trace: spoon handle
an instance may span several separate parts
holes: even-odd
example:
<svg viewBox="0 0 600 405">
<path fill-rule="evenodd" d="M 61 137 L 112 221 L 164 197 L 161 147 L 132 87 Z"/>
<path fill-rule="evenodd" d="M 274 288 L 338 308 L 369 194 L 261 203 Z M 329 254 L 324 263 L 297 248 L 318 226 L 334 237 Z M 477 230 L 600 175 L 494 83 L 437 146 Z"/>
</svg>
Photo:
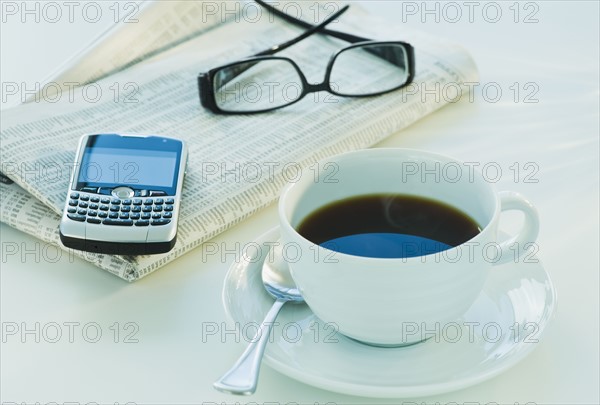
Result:
<svg viewBox="0 0 600 405">
<path fill-rule="evenodd" d="M 282 307 L 288 301 L 277 299 L 265 317 L 252 341 L 238 360 L 229 371 L 226 372 L 220 379 L 213 383 L 214 388 L 220 391 L 233 394 L 244 395 L 249 395 L 254 393 L 256 389 L 262 357 L 272 329 L 273 323 Z"/>
</svg>

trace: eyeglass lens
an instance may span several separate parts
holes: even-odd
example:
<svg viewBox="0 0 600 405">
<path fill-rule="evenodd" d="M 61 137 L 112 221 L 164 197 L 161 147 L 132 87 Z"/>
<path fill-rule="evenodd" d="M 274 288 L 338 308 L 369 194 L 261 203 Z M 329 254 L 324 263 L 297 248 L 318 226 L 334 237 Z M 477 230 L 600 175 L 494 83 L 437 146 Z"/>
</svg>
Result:
<svg viewBox="0 0 600 405">
<path fill-rule="evenodd" d="M 221 110 L 231 112 L 246 112 L 261 111 L 286 106 L 298 100 L 304 93 L 302 78 L 292 63 L 283 59 L 264 59 L 243 62 L 224 67 L 215 73 L 213 83 L 216 104 Z M 408 57 L 405 47 L 400 44 L 379 44 L 375 43 L 351 47 L 341 51 L 336 57 L 331 67 L 329 80 L 331 89 L 336 93 L 343 96 L 361 96 L 377 94 L 400 87 L 408 81 Z"/>
<path fill-rule="evenodd" d="M 409 75 L 408 68 L 408 59 L 405 47 L 399 44 L 367 44 L 362 46 L 348 48 L 339 53 L 332 66 L 329 80 L 331 89 L 337 94 L 345 96 L 361 96 L 372 95 L 395 89 L 406 83 Z"/>
</svg>

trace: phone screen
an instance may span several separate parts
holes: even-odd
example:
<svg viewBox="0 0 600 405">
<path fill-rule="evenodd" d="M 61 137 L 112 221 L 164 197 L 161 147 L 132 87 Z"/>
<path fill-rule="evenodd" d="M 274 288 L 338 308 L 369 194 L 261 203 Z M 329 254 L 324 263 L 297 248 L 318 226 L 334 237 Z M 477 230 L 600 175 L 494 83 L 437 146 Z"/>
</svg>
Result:
<svg viewBox="0 0 600 405">
<path fill-rule="evenodd" d="M 108 134 L 90 136 L 84 150 L 76 181 L 78 190 L 84 187 L 103 188 L 111 188 L 125 186 L 140 190 L 158 190 L 163 191 L 170 195 L 174 195 L 177 183 L 181 153 L 181 142 L 177 140 L 158 137 L 131 137 Z"/>
<path fill-rule="evenodd" d="M 96 147 L 94 148 L 86 148 L 79 174 L 79 182 L 102 184 L 113 184 L 133 186 L 138 185 L 151 185 L 161 187 L 171 187 L 175 173 L 177 161 L 177 153 L 170 151 L 140 150 L 133 153 L 126 149 Z"/>
</svg>

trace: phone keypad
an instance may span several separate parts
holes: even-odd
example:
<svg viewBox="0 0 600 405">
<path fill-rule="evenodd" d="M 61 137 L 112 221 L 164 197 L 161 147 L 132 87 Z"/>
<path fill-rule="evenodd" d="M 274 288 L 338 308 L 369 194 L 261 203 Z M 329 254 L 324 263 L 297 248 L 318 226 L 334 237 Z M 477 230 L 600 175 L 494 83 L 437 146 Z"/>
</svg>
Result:
<svg viewBox="0 0 600 405">
<path fill-rule="evenodd" d="M 116 199 L 103 198 L 76 192 L 72 192 L 69 196 L 67 215 L 68 218 L 75 221 L 114 226 L 157 226 L 166 225 L 171 222 L 174 203 L 174 198 L 146 198 L 126 199 L 122 200 Z"/>
</svg>

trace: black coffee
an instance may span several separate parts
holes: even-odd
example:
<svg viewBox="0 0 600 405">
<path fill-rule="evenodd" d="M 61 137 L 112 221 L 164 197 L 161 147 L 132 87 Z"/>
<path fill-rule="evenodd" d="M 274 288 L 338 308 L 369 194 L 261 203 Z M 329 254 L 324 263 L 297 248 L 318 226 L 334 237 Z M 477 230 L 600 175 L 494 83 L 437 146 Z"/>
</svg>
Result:
<svg viewBox="0 0 600 405">
<path fill-rule="evenodd" d="M 354 197 L 335 202 L 320 208 L 311 214 L 300 224 L 298 231 L 302 236 L 316 244 L 338 252 L 359 256 L 382 258 L 406 258 L 436 253 L 460 245 L 477 235 L 481 229 L 474 220 L 456 208 L 441 202 L 426 198 L 397 194 L 374 194 Z"/>
</svg>

